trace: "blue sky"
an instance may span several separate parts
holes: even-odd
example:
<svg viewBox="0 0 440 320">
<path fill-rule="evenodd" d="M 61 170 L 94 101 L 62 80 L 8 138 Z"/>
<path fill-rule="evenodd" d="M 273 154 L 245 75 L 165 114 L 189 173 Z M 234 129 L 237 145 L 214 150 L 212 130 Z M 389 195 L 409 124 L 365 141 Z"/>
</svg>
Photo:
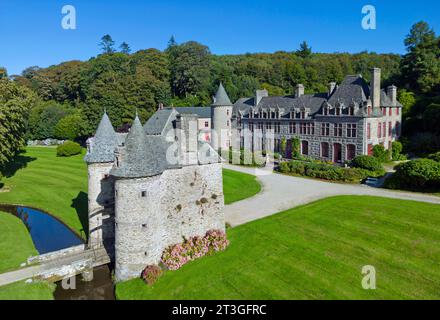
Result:
<svg viewBox="0 0 440 320">
<path fill-rule="evenodd" d="M 143 1 L 127 0 L 123 1 L 109 0 L 0 0 L 0 65 L 8 69 L 9 74 L 17 74 L 27 67 L 35 65 L 43 67 L 73 59 L 86 60 L 99 53 L 98 41 L 105 34 L 110 34 L 118 45 L 125 40 L 134 51 L 153 47 L 164 50 L 171 35 L 179 42 L 195 40 L 209 46 L 212 52 L 216 54 L 255 52 L 272 52 L 280 50 L 292 51 L 297 49 L 301 41 L 306 40 L 317 52 L 357 52 L 366 50 L 384 53 L 404 53 L 403 39 L 408 32 L 412 24 L 420 20 L 426 20 L 440 35 L 440 0 L 409 1 L 379 0 L 300 0 L 233 0 L 213 1 L 169 0 Z M 361 28 L 362 7 L 368 4 L 375 5 L 377 12 L 377 29 L 366 31 Z M 61 8 L 68 4 L 75 6 L 77 15 L 77 30 L 64 30 L 61 26 L 62 15 Z"/>
</svg>

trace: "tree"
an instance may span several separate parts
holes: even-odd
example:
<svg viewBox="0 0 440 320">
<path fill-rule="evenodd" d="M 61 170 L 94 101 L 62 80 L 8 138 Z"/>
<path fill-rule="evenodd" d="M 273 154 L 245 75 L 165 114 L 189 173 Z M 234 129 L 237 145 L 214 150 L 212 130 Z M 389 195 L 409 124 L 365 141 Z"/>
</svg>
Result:
<svg viewBox="0 0 440 320">
<path fill-rule="evenodd" d="M 8 77 L 7 71 L 6 68 L 0 67 L 0 79 L 3 79 Z"/>
<path fill-rule="evenodd" d="M 405 44 L 408 52 L 403 58 L 401 64 L 401 71 L 403 80 L 406 86 L 415 91 L 421 93 L 429 93 L 435 90 L 440 91 L 440 40 L 426 22 L 421 21 L 415 24 L 411 29 L 405 40 Z"/>
<path fill-rule="evenodd" d="M 297 55 L 303 58 L 307 58 L 311 56 L 312 52 L 312 48 L 308 46 L 307 42 L 305 41 L 303 41 L 300 45 L 300 46 L 299 50 L 296 51 Z"/>
<path fill-rule="evenodd" d="M 120 46 L 121 53 L 128 54 L 130 54 L 131 50 L 131 49 L 127 43 L 125 42 L 123 42 Z"/>
<path fill-rule="evenodd" d="M 26 88 L 6 79 L 1 79 L 0 82 L 0 169 L 17 154 L 17 153 L 25 144 L 26 123 L 28 117 L 29 111 L 35 102 L 35 96 L 33 92 Z"/>
<path fill-rule="evenodd" d="M 110 35 L 106 34 L 101 39 L 100 45 L 101 49 L 104 54 L 110 54 L 115 52 L 114 45 L 115 43 Z"/>
<path fill-rule="evenodd" d="M 191 41 L 179 45 L 168 51 L 170 61 L 171 87 L 174 94 L 179 97 L 185 97 L 190 94 L 202 94 L 208 88 L 210 73 L 210 53 L 209 48 L 196 42 Z"/>
<path fill-rule="evenodd" d="M 411 109 L 411 108 L 416 102 L 415 96 L 413 92 L 408 91 L 404 89 L 400 89 L 402 90 L 399 90 L 397 99 L 403 106 L 403 114 L 405 115 L 409 113 Z"/>
<path fill-rule="evenodd" d="M 59 120 L 54 129 L 54 137 L 59 139 L 70 140 L 75 140 L 79 138 L 84 135 L 85 129 L 84 125 L 85 121 L 78 112 L 74 114 L 68 115 L 63 118 Z"/>
</svg>

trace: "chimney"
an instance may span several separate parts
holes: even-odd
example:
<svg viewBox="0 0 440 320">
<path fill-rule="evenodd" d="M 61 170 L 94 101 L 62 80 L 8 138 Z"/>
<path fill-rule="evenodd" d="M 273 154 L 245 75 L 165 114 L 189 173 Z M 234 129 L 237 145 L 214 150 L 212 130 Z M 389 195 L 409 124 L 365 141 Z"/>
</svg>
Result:
<svg viewBox="0 0 440 320">
<path fill-rule="evenodd" d="M 392 101 L 392 105 L 395 106 L 397 103 L 397 87 L 393 85 L 387 88 L 387 94 L 391 101 Z"/>
<path fill-rule="evenodd" d="M 381 69 L 379 68 L 374 68 L 373 67 L 372 72 L 370 87 L 370 94 L 372 102 L 372 105 L 373 109 L 381 107 L 380 106 L 380 101 L 381 81 Z"/>
<path fill-rule="evenodd" d="M 331 82 L 329 83 L 329 87 L 328 96 L 330 97 L 331 95 L 334 91 L 336 87 L 336 82 Z"/>
<path fill-rule="evenodd" d="M 295 97 L 298 98 L 304 95 L 304 86 L 301 84 L 297 84 L 295 90 Z"/>
<path fill-rule="evenodd" d="M 265 89 L 261 90 L 256 90 L 256 93 L 255 106 L 258 106 L 259 103 L 263 97 L 268 97 L 268 91 Z"/>
</svg>

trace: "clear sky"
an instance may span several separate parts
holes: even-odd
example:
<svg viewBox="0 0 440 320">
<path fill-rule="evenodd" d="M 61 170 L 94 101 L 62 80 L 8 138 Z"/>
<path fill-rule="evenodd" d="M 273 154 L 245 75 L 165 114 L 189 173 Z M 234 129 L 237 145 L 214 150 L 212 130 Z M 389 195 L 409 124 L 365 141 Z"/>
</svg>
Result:
<svg viewBox="0 0 440 320">
<path fill-rule="evenodd" d="M 365 50 L 383 53 L 404 53 L 403 39 L 414 22 L 425 19 L 440 35 L 440 1 L 436 0 L 379 0 L 227 0 L 158 0 L 154 1 L 118 0 L 0 0 L 0 65 L 7 68 L 9 74 L 17 74 L 27 67 L 36 65 L 43 67 L 73 59 L 86 60 L 99 53 L 98 41 L 105 34 L 110 34 L 118 45 L 125 40 L 131 47 L 133 52 L 141 49 L 152 48 L 164 49 L 171 35 L 179 42 L 194 40 L 209 46 L 214 54 L 257 52 L 291 51 L 297 49 L 301 41 L 306 40 L 315 52 L 357 52 Z M 361 27 L 362 7 L 369 4 L 374 5 L 377 11 L 377 30 L 365 30 Z M 65 30 L 61 27 L 62 7 L 70 4 L 76 8 L 77 30 Z"/>
</svg>

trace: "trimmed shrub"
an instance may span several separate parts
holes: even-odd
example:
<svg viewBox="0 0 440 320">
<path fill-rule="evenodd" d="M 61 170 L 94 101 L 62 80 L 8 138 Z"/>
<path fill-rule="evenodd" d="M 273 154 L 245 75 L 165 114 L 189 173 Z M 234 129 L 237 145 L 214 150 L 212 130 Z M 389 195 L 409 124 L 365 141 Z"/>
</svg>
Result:
<svg viewBox="0 0 440 320">
<path fill-rule="evenodd" d="M 384 170 L 381 163 L 379 159 L 375 157 L 366 155 L 356 156 L 350 163 L 350 166 L 371 171 L 381 171 L 383 172 Z"/>
<path fill-rule="evenodd" d="M 291 139 L 292 153 L 292 158 L 296 158 L 301 157 L 300 146 L 300 142 L 299 138 L 295 137 Z"/>
<path fill-rule="evenodd" d="M 155 283 L 160 276 L 161 276 L 163 272 L 161 268 L 159 266 L 155 265 L 148 265 L 143 271 L 141 275 L 141 277 L 147 285 L 151 285 Z"/>
<path fill-rule="evenodd" d="M 82 150 L 81 146 L 77 143 L 71 141 L 67 141 L 57 147 L 57 156 L 63 157 L 67 157 L 75 155 L 80 154 Z"/>
<path fill-rule="evenodd" d="M 378 159 L 381 163 L 387 162 L 391 159 L 389 150 L 386 150 L 383 146 L 379 144 L 380 145 L 375 145 L 373 148 L 373 156 Z"/>
<path fill-rule="evenodd" d="M 394 141 L 393 143 L 392 141 L 392 151 L 391 156 L 392 154 L 392 160 L 396 161 L 403 160 L 403 158 L 406 158 L 400 153 L 402 153 L 403 147 L 402 143 L 398 141 Z"/>
<path fill-rule="evenodd" d="M 438 188 L 440 185 L 440 163 L 430 159 L 419 159 L 399 164 L 396 168 L 396 172 L 386 181 L 385 186 L 389 188 L 396 189 L 402 188 L 403 189 L 417 189 Z"/>
</svg>

